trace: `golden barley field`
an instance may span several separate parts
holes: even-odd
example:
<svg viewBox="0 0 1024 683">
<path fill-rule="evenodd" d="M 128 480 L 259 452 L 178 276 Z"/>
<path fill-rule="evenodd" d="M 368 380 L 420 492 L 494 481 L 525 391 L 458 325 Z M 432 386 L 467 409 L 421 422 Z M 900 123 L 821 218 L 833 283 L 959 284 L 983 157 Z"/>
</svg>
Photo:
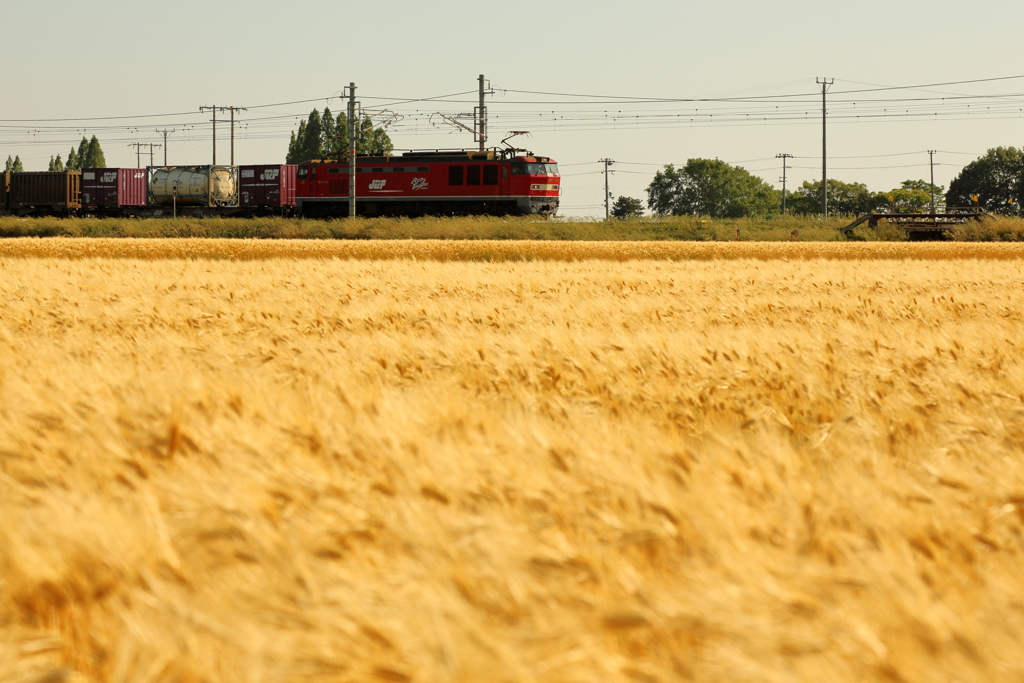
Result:
<svg viewBox="0 0 1024 683">
<path fill-rule="evenodd" d="M 1024 677 L 1024 252 L 1007 245 L 954 244 L 590 245 L 502 245 L 367 243 L 36 240 L 0 241 L 0 680 L 24 683 L 220 683 L 327 682 L 1021 681 Z"/>
</svg>

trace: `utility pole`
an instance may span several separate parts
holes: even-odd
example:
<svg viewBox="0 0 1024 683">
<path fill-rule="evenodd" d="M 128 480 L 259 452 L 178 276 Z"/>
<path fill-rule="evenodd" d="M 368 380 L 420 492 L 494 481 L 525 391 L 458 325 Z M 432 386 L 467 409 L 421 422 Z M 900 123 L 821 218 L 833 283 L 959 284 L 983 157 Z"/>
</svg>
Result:
<svg viewBox="0 0 1024 683">
<path fill-rule="evenodd" d="M 235 111 L 247 111 L 247 108 L 231 106 L 229 107 L 231 114 L 231 165 L 235 166 L 234 145 L 234 133 L 235 115 Z"/>
<path fill-rule="evenodd" d="M 216 165 L 216 115 L 217 111 L 231 111 L 231 165 L 234 166 L 234 112 L 237 110 L 245 111 L 245 108 L 230 106 L 222 106 L 214 105 L 212 106 L 201 106 L 200 111 L 210 110 L 213 114 L 213 165 Z"/>
<path fill-rule="evenodd" d="M 793 158 L 793 155 L 786 153 L 776 154 L 776 158 L 781 158 L 783 161 L 783 174 L 781 179 L 782 185 L 782 214 L 786 215 L 786 189 L 787 167 L 787 158 Z"/>
<path fill-rule="evenodd" d="M 834 79 L 820 78 L 816 78 L 816 83 L 821 86 L 822 96 L 822 169 L 823 167 L 821 194 L 823 217 L 828 218 L 827 191 L 827 167 L 826 122 L 826 93 L 830 86 L 834 83 Z"/>
<path fill-rule="evenodd" d="M 485 99 L 485 95 L 494 93 L 490 88 L 489 81 L 486 80 L 484 74 L 479 74 L 478 81 L 479 104 L 475 111 L 476 127 L 476 137 L 479 143 L 479 151 L 484 152 L 487 138 L 487 112 Z"/>
<path fill-rule="evenodd" d="M 349 89 L 348 115 L 349 155 L 349 217 L 353 219 L 356 215 L 356 188 L 357 160 L 356 121 L 357 105 L 355 97 L 356 86 L 354 82 L 350 82 Z"/>
<path fill-rule="evenodd" d="M 615 164 L 614 160 L 607 158 L 599 160 L 599 162 L 604 164 L 605 186 L 605 201 L 604 201 L 606 213 L 606 220 L 610 219 L 610 200 L 611 194 L 609 190 L 609 169 L 610 165 Z"/>
<path fill-rule="evenodd" d="M 930 173 L 931 211 L 934 215 L 936 213 L 935 194 L 934 190 L 935 186 L 934 181 L 934 155 L 937 150 L 927 150 L 930 158 Z"/>
<path fill-rule="evenodd" d="M 164 166 L 167 166 L 167 138 L 169 134 L 176 132 L 176 129 L 168 130 L 167 129 L 161 130 L 157 129 L 156 132 L 163 134 L 164 140 L 163 148 L 164 150 Z"/>
<path fill-rule="evenodd" d="M 137 169 L 141 164 L 141 147 L 149 147 L 149 151 L 151 159 L 150 167 L 154 164 L 154 147 L 161 147 L 161 145 L 152 143 L 143 143 L 135 142 L 128 145 L 130 147 L 135 147 L 137 152 Z"/>
<path fill-rule="evenodd" d="M 216 113 L 219 107 L 215 106 L 201 106 L 200 111 L 201 113 L 206 110 L 212 111 L 213 115 L 213 136 L 212 143 L 213 141 L 212 164 L 216 166 Z"/>
</svg>

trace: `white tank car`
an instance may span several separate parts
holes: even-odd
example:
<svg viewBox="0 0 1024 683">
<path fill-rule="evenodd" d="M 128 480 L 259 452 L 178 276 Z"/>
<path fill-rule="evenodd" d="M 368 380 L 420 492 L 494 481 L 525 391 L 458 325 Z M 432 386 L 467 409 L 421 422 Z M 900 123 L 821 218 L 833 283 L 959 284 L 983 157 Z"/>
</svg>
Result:
<svg viewBox="0 0 1024 683">
<path fill-rule="evenodd" d="M 151 202 L 161 205 L 172 205 L 176 189 L 178 206 L 227 206 L 235 203 L 236 195 L 236 182 L 233 166 L 180 166 L 182 167 L 153 168 L 149 182 L 149 194 Z"/>
</svg>

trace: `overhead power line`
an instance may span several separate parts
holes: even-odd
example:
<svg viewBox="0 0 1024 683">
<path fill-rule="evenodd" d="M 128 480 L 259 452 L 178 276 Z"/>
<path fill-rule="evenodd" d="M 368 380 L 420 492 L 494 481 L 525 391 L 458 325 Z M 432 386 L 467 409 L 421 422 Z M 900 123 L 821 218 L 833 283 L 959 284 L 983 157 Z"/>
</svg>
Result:
<svg viewBox="0 0 1024 683">
<path fill-rule="evenodd" d="M 890 90 L 918 89 L 947 86 L 999 81 L 1020 79 L 1024 79 L 1024 75 L 1017 75 L 1013 76 L 998 77 L 947 82 L 917 85 L 899 86 L 881 86 L 869 89 L 845 91 L 839 91 L 834 94 L 843 94 L 861 92 L 874 92 Z"/>
<path fill-rule="evenodd" d="M 701 101 L 732 101 L 765 100 L 812 94 L 806 93 L 783 95 L 773 95 L 730 97 L 706 97 L 702 98 L 692 97 L 673 98 L 653 97 L 625 96 L 601 94 L 589 94 L 537 91 L 504 89 L 505 92 L 564 97 L 595 98 L 617 100 L 638 100 L 654 102 Z M 848 94 L 866 92 L 876 92 L 896 90 L 909 90 L 952 85 L 958 85 L 1020 79 L 1024 79 L 1024 74 L 1020 75 L 925 84 L 900 86 L 887 86 L 874 88 L 843 91 L 838 91 L 834 94 Z"/>
</svg>

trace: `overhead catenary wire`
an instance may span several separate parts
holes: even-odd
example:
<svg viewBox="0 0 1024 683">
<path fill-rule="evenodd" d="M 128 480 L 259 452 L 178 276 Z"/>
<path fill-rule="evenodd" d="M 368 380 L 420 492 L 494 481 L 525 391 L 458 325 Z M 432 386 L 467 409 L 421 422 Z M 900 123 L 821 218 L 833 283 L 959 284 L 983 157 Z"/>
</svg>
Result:
<svg viewBox="0 0 1024 683">
<path fill-rule="evenodd" d="M 670 130 L 767 126 L 810 126 L 820 122 L 813 90 L 796 88 L 802 81 L 747 88 L 709 97 L 689 98 L 599 96 L 508 90 L 490 103 L 490 126 L 532 130 L 549 134 L 617 130 Z M 829 91 L 829 125 L 844 126 L 939 121 L 986 121 L 1024 118 L 1024 93 L 1014 88 L 991 88 L 997 92 L 973 93 L 964 85 L 1008 82 L 1024 75 L 901 86 L 882 86 Z M 82 135 L 99 133 L 103 142 L 136 142 L 147 135 L 146 127 L 178 128 L 174 147 L 190 154 L 209 143 L 209 119 L 190 111 L 132 116 L 0 120 L 0 148 L 75 146 Z M 429 116 L 447 103 L 472 104 L 474 89 L 431 96 L 402 98 L 364 95 L 360 99 L 400 111 L 405 119 L 388 130 L 394 138 L 409 136 L 410 148 L 453 146 L 433 142 L 440 135 L 429 123 Z M 241 140 L 287 140 L 299 122 L 307 119 L 309 112 L 301 105 L 333 106 L 340 94 L 330 96 L 249 105 L 262 116 L 247 117 L 235 133 Z M 838 172 L 922 168 L 927 164 L 886 164 L 887 159 L 899 160 L 925 151 L 891 152 L 880 150 L 878 154 L 830 155 L 832 161 L 865 160 L 863 166 L 855 163 L 831 167 Z M 616 166 L 626 192 L 666 165 L 662 163 L 620 161 Z M 578 197 L 597 201 L 602 191 L 597 185 L 596 161 L 562 163 L 565 178 L 577 178 L 581 186 L 594 189 L 594 197 Z M 723 160 L 758 174 L 775 170 L 772 157 Z M 815 150 L 797 156 L 795 170 L 812 170 L 808 163 L 819 156 Z M 930 87 L 955 88 L 959 93 L 914 93 Z M 977 153 L 946 151 L 948 155 L 969 155 Z M 567 211 L 586 204 L 563 204 Z M 772 88 L 785 89 L 784 94 L 772 94 Z"/>
<path fill-rule="evenodd" d="M 675 112 L 644 113 L 619 115 L 605 111 L 593 112 L 586 116 L 569 117 L 551 112 L 526 115 L 514 112 L 492 114 L 492 120 L 513 125 L 524 120 L 537 129 L 596 130 L 609 125 L 652 128 L 674 128 L 694 126 L 775 125 L 806 122 L 817 116 L 810 111 L 791 112 L 780 109 L 779 113 L 758 117 L 747 112 L 719 111 L 687 113 Z M 835 124 L 869 122 L 874 119 L 888 120 L 894 117 L 919 120 L 926 119 L 961 120 L 966 117 L 975 120 L 1024 117 L 1024 101 L 1011 107 L 959 108 L 951 111 L 919 110 L 910 109 L 873 111 L 865 109 L 832 112 L 829 120 Z M 121 130 L 129 132 L 138 127 L 120 124 L 101 126 L 19 126 L 0 124 L 0 144 L 45 142 L 44 134 L 75 133 Z M 251 119 L 240 132 L 241 136 L 251 139 L 286 138 L 305 114 L 290 113 Z M 417 121 L 417 113 L 405 115 L 409 122 L 397 125 L 392 129 L 407 134 L 432 133 L 422 130 L 423 116 Z M 198 123 L 192 111 L 187 121 L 166 121 L 166 125 L 194 126 Z M 30 141 L 20 136 L 33 136 Z M 12 133 L 17 140 L 9 139 Z"/>
</svg>

